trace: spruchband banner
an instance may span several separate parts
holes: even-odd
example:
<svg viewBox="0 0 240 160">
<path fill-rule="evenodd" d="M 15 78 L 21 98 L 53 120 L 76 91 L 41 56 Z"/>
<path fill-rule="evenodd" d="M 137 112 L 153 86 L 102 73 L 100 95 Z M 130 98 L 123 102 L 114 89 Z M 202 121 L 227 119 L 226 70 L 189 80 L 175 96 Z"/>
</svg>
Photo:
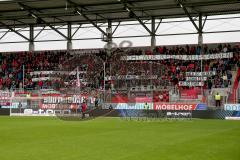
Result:
<svg viewBox="0 0 240 160">
<path fill-rule="evenodd" d="M 177 60 L 204 60 L 217 59 L 232 58 L 233 56 L 233 52 L 230 52 L 226 53 L 220 53 L 214 54 L 196 55 L 141 55 L 123 56 L 122 55 L 121 60 L 132 61 L 136 61 L 143 60 L 147 61 L 156 60 L 176 59 Z"/>
</svg>

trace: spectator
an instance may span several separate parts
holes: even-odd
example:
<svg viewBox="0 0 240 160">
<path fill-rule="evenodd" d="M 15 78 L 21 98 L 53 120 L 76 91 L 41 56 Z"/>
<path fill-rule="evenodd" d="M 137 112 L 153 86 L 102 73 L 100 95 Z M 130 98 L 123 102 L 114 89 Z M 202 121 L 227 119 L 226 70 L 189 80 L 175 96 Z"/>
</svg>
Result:
<svg viewBox="0 0 240 160">
<path fill-rule="evenodd" d="M 86 102 L 83 102 L 81 107 L 83 108 L 81 108 L 82 114 L 82 118 L 85 118 L 85 114 L 87 107 Z"/>
<path fill-rule="evenodd" d="M 215 97 L 214 95 L 215 101 L 215 103 L 217 108 L 221 106 L 221 95 L 218 93 L 216 93 Z"/>
</svg>

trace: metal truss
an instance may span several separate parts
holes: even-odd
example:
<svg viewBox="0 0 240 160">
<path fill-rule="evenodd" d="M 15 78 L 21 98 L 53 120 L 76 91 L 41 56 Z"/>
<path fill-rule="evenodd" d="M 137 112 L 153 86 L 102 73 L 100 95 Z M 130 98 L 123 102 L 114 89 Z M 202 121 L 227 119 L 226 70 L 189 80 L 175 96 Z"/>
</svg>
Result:
<svg viewBox="0 0 240 160">
<path fill-rule="evenodd" d="M 30 39 L 26 37 L 25 36 L 14 29 L 10 27 L 4 23 L 0 21 L 0 25 L 1 24 L 11 31 L 15 33 L 24 39 L 28 41 L 30 41 Z M 8 32 L 9 32 L 9 31 L 8 30 Z M 5 36 L 5 35 L 4 34 L 4 36 Z M 2 36 L 2 38 L 3 38 L 3 37 Z"/>
<path fill-rule="evenodd" d="M 82 23 L 78 21 L 74 22 L 63 22 L 59 18 L 60 22 L 53 23 L 57 25 L 57 27 L 44 20 L 44 18 L 38 14 L 43 12 L 43 10 L 39 9 L 32 8 L 26 5 L 25 5 L 23 1 L 17 3 L 21 8 L 29 13 L 29 15 L 37 21 L 41 22 L 42 29 L 38 30 L 39 31 L 34 37 L 34 31 L 36 31 L 33 24 L 29 25 L 29 29 L 15 29 L 15 27 L 10 26 L 0 20 L 0 24 L 9 30 L 2 32 L 0 32 L 4 34 L 0 38 L 0 40 L 4 38 L 8 33 L 12 32 L 16 34 L 24 39 L 24 41 L 12 42 L 0 42 L 0 44 L 13 43 L 24 43 L 28 42 L 32 43 L 37 42 L 65 41 L 70 42 L 73 40 L 90 40 L 103 39 L 99 37 L 91 38 L 73 38 L 78 32 L 80 28 L 87 28 L 94 27 L 99 31 L 105 36 L 112 39 L 123 38 L 150 37 L 161 36 L 185 35 L 196 34 L 219 33 L 236 32 L 240 32 L 240 30 L 231 30 L 219 31 L 203 32 L 203 29 L 206 23 L 206 21 L 222 19 L 230 19 L 230 17 L 222 18 L 212 18 L 212 19 L 205 15 L 204 16 L 199 12 L 197 10 L 195 14 L 190 14 L 188 10 L 189 4 L 184 3 L 184 1 L 180 0 L 176 0 L 176 7 L 181 7 L 187 16 L 189 20 L 177 20 L 169 22 L 164 22 L 162 18 L 156 17 L 149 17 L 149 15 L 142 16 L 140 17 L 136 14 L 139 9 L 137 6 L 134 6 L 134 2 L 139 2 L 137 1 L 131 0 L 131 3 L 126 0 L 120 0 L 113 3 L 118 4 L 122 4 L 122 8 L 124 8 L 124 11 L 129 13 L 137 23 L 131 24 L 122 24 L 121 22 L 126 20 L 119 19 L 116 25 L 111 24 L 111 25 L 107 24 L 106 25 L 107 21 L 112 23 L 112 21 L 96 13 L 94 15 L 101 17 L 99 22 L 105 22 L 105 25 L 98 25 L 97 20 L 90 19 L 88 16 L 89 12 L 86 6 L 80 5 L 70 0 L 66 0 L 75 11 L 75 14 L 82 16 L 86 21 L 93 26 L 84 27 Z M 191 21 L 197 32 L 191 32 L 171 34 L 157 34 L 157 31 L 162 23 L 187 22 Z M 114 34 L 117 30 L 119 26 L 135 25 L 140 24 L 149 34 L 144 35 L 130 36 L 114 36 Z M 47 30 L 52 30 L 59 34 L 63 39 L 51 40 L 36 40 L 41 33 Z M 108 26 L 115 27 L 113 30 L 111 36 L 101 28 L 110 27 Z M 29 37 L 24 36 L 20 31 L 29 31 Z M 64 35 L 59 29 L 59 28 L 63 29 L 67 29 L 67 35 Z M 72 23 L 76 24 L 76 23 L 80 24 L 76 27 L 72 27 Z M 197 26 L 197 20 L 192 17 L 198 16 L 198 20 L 199 24 Z M 160 20 L 157 26 L 155 20 L 157 19 Z M 144 22 L 147 18 L 147 20 L 151 19 L 151 22 Z M 150 29 L 146 26 L 150 24 L 152 29 Z M 46 17 L 50 17 L 53 15 L 49 15 Z M 77 29 L 73 32 L 72 31 L 73 29 Z M 63 24 L 62 27 L 58 25 Z M 240 18 L 240 17 L 232 17 L 235 18 Z M 46 28 L 47 26 L 51 29 Z"/>
<path fill-rule="evenodd" d="M 91 38 L 74 38 L 74 37 L 78 32 L 80 28 L 91 28 L 95 26 L 91 26 L 85 27 L 81 25 L 80 25 L 76 27 L 72 27 L 72 29 L 77 29 L 73 32 L 72 36 L 72 40 L 92 40 L 103 39 L 99 37 Z M 37 37 L 44 31 L 48 31 L 52 30 L 45 27 L 41 28 L 43 29 L 36 29 L 35 32 L 39 30 L 38 34 L 35 35 L 34 40 L 35 38 L 34 42 L 43 42 L 62 41 L 66 41 L 66 39 L 52 40 L 36 40 Z M 171 34 L 157 34 L 156 32 L 156 37 L 163 36 L 168 36 L 183 35 L 187 35 L 198 34 L 198 32 L 186 32 L 182 33 L 178 33 L 174 34 L 170 33 Z M 7 34 L 12 32 L 14 33 L 22 31 L 30 31 L 29 27 L 28 29 L 17 29 L 13 31 L 9 29 L 5 31 L 0 31 L 0 33 L 4 33 L 3 34 L 0 39 L 3 39 Z M 235 29 L 237 30 L 231 30 L 213 31 L 207 31 L 203 32 L 203 34 L 222 33 L 228 33 L 232 32 L 232 33 L 236 32 L 240 32 L 240 30 L 239 30 Z M 147 35 L 128 36 L 112 36 L 113 39 L 126 38 L 148 37 L 150 37 L 150 35 L 145 34 Z M 113 31 L 113 33 L 115 33 L 118 27 L 121 26 L 127 26 L 136 25 L 140 23 L 121 24 L 121 22 L 120 21 L 117 25 L 111 25 L 116 27 L 115 28 Z M 229 18 L 216 18 L 210 19 L 209 17 L 205 17 L 204 21 L 203 26 L 205 25 L 206 21 L 216 20 L 225 19 L 231 19 L 231 17 Z M 13 43 L 25 43 L 30 41 L 28 40 L 24 41 L 8 42 L 1 42 L 0 40 L 0 44 Z M 189 20 L 184 20 L 182 21 L 176 21 L 166 22 L 162 21 L 161 24 L 167 23 L 184 22 L 189 22 Z M 66 28 L 68 27 L 60 26 L 56 28 L 59 29 L 59 28 L 63 29 L 68 29 Z M 239 19 L 240 17 L 234 17 L 232 18 L 237 18 Z M 101 25 L 104 27 L 107 27 L 103 25 Z M 145 23 L 148 24 L 152 24 L 150 23 Z M 159 28 L 158 26 L 155 28 Z M 160 23 L 157 24 L 160 25 Z"/>
<path fill-rule="evenodd" d="M 32 11 L 34 9 L 30 7 L 23 4 L 19 2 L 18 3 L 22 9 L 26 10 L 26 12 L 27 10 L 29 14 L 35 19 L 37 20 L 35 21 L 41 21 L 39 22 L 43 23 L 48 26 L 53 30 L 62 36 L 63 38 L 68 39 L 68 37 L 64 35 L 64 34 L 59 31 L 49 23 L 44 20 L 45 19 L 40 18 L 37 14 Z"/>
<path fill-rule="evenodd" d="M 67 0 L 67 2 L 74 6 L 77 13 L 81 16 L 82 16 L 90 23 L 96 28 L 104 35 L 107 36 L 107 33 L 102 30 L 96 23 L 89 18 L 88 17 L 88 16 L 83 13 L 82 10 L 86 10 L 86 8 L 81 6 L 76 3 L 71 1 L 72 0 Z"/>
</svg>

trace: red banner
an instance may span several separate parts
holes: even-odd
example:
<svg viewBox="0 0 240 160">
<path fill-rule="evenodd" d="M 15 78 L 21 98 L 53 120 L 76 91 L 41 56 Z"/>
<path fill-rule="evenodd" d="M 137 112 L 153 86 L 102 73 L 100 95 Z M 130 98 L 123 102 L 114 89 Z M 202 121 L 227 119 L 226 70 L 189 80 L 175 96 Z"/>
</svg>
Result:
<svg viewBox="0 0 240 160">
<path fill-rule="evenodd" d="M 197 91 L 194 89 L 183 89 L 185 90 L 181 90 L 181 98 L 186 99 L 197 99 Z"/>
<path fill-rule="evenodd" d="M 153 101 L 156 102 L 169 102 L 169 91 L 154 91 L 153 94 Z"/>
<path fill-rule="evenodd" d="M 155 102 L 169 102 L 169 92 L 165 90 L 163 91 L 154 91 L 152 97 L 150 92 L 150 94 L 147 94 L 147 92 L 139 92 L 131 93 L 130 97 L 129 98 L 127 94 L 118 94 L 112 95 L 111 103 L 143 103 L 148 102 L 146 103 Z"/>
</svg>

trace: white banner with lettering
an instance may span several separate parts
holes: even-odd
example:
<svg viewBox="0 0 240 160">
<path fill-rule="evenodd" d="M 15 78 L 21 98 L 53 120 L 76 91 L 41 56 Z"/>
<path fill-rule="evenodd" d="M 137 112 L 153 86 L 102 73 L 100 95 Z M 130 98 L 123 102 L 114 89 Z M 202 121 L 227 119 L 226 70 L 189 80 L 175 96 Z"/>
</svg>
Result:
<svg viewBox="0 0 240 160">
<path fill-rule="evenodd" d="M 35 82 L 42 81 L 55 80 L 59 80 L 62 78 L 56 77 L 39 77 L 37 78 L 32 78 L 32 81 Z"/>
<path fill-rule="evenodd" d="M 178 82 L 179 86 L 190 86 L 188 87 L 194 86 L 192 87 L 197 86 L 195 87 L 200 86 L 204 86 L 204 82 L 198 82 L 184 81 L 179 81 L 179 84 Z"/>
<path fill-rule="evenodd" d="M 209 71 L 207 72 L 186 72 L 186 83 L 182 83 L 181 82 L 182 86 L 189 86 L 187 85 L 196 86 L 204 86 L 201 84 L 202 85 L 197 85 L 201 83 L 198 83 L 202 81 L 207 81 L 207 78 L 212 76 L 216 75 L 216 71 Z M 194 83 L 187 83 L 188 82 L 196 82 Z M 192 85 L 193 84 L 195 85 Z"/>
<path fill-rule="evenodd" d="M 214 54 L 196 55 L 141 55 L 123 56 L 122 55 L 121 60 L 132 61 L 146 60 L 144 61 L 152 60 L 164 60 L 168 59 L 185 60 L 202 60 L 217 59 L 232 58 L 233 56 L 233 52 L 229 52 L 227 53 L 220 53 Z"/>
<path fill-rule="evenodd" d="M 186 77 L 186 81 L 207 81 L 207 77 Z"/>
<path fill-rule="evenodd" d="M 191 77 L 199 77 L 203 76 L 204 77 L 208 77 L 216 75 L 216 71 L 210 71 L 206 72 L 186 72 L 186 76 Z"/>
<path fill-rule="evenodd" d="M 33 71 L 35 72 L 30 72 L 30 74 L 31 76 L 36 75 L 55 75 L 53 74 L 62 75 L 76 75 L 77 73 L 77 71 L 70 71 L 72 72 L 66 71 Z M 86 71 L 79 71 L 79 74 L 86 74 Z"/>
<path fill-rule="evenodd" d="M 105 80 L 133 80 L 148 79 L 156 79 L 159 77 L 156 75 L 119 75 L 117 76 L 107 76 L 106 75 Z"/>
</svg>

